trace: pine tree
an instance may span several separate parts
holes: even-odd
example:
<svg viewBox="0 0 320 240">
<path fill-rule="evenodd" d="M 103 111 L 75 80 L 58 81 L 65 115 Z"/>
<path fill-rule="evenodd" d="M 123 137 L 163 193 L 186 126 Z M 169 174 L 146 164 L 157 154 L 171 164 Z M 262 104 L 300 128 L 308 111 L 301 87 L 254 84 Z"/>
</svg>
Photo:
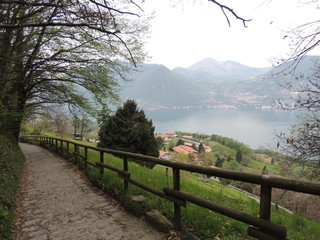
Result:
<svg viewBox="0 0 320 240">
<path fill-rule="evenodd" d="M 242 161 L 242 153 L 240 149 L 238 149 L 236 153 L 236 161 L 239 163 L 243 162 Z"/>
<path fill-rule="evenodd" d="M 176 144 L 176 146 L 183 145 L 184 145 L 184 141 L 181 139 L 179 139 Z"/>
<path fill-rule="evenodd" d="M 204 147 L 202 143 L 200 143 L 198 148 L 198 152 L 201 153 L 201 152 L 205 152 L 205 151 Z"/>
<path fill-rule="evenodd" d="M 107 117 L 103 122 L 99 132 L 99 136 L 100 140 L 98 147 L 106 148 L 129 152 L 141 154 L 151 156 L 158 157 L 159 155 L 157 142 L 154 136 L 154 127 L 152 121 L 147 119 L 143 110 L 138 110 L 136 102 L 133 100 L 127 100 L 122 107 L 117 110 L 115 115 Z M 152 164 L 147 164 L 150 168 Z"/>
<path fill-rule="evenodd" d="M 222 168 L 222 166 L 225 160 L 223 157 L 218 156 L 216 162 L 215 161 L 215 166 L 219 168 Z"/>
</svg>

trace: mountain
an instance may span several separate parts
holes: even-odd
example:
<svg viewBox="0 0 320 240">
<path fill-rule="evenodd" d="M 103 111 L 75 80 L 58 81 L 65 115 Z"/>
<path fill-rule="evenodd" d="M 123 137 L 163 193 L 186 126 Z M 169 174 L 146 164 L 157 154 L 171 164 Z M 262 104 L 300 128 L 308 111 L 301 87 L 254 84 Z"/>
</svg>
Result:
<svg viewBox="0 0 320 240">
<path fill-rule="evenodd" d="M 259 108 L 267 106 L 271 107 L 276 99 L 290 99 L 290 93 L 288 90 L 281 88 L 279 82 L 285 82 L 289 81 L 293 78 L 291 73 L 299 74 L 299 76 L 305 76 L 311 73 L 315 62 L 320 60 L 320 56 L 307 56 L 296 66 L 293 61 L 286 63 L 277 68 L 254 68 L 232 61 L 219 62 L 211 58 L 205 59 L 194 64 L 187 68 L 177 68 L 170 70 L 163 65 L 151 64 L 142 64 L 137 71 L 128 76 L 133 80 L 123 85 L 120 94 L 121 98 L 125 100 L 129 98 L 134 99 L 138 102 L 139 106 L 146 109 L 204 107 L 245 108 Z"/>
<path fill-rule="evenodd" d="M 149 108 L 162 108 L 185 107 L 189 106 L 196 107 L 202 104 L 203 98 L 201 94 L 204 91 L 191 81 L 189 81 L 184 77 L 170 70 L 162 65 L 152 65 L 144 64 L 137 70 L 139 71 L 130 77 L 134 80 L 121 87 L 123 89 L 120 93 L 121 99 L 126 99 L 131 98 L 136 100 L 139 104 L 139 106 Z"/>
<path fill-rule="evenodd" d="M 277 67 L 270 69 L 265 75 L 268 77 L 273 77 L 276 75 L 283 77 L 285 75 L 286 75 L 292 76 L 292 74 L 296 75 L 300 75 L 302 74 L 306 76 L 311 75 L 314 73 L 314 67 L 320 65 L 320 56 L 306 56 L 301 59 L 301 61 L 292 61 L 286 62 Z"/>
<path fill-rule="evenodd" d="M 211 58 L 207 58 L 194 64 L 188 68 L 188 70 L 205 73 L 212 76 L 215 79 L 230 80 L 234 81 L 246 79 L 256 76 L 265 72 L 270 69 L 266 68 L 255 68 L 249 67 L 233 61 L 229 61 L 219 62 Z"/>
</svg>

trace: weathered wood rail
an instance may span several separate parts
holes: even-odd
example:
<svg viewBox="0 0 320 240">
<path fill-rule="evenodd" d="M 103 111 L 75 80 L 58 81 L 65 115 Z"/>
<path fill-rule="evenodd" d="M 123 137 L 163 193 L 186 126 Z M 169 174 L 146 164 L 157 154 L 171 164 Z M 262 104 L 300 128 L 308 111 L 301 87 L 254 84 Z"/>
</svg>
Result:
<svg viewBox="0 0 320 240">
<path fill-rule="evenodd" d="M 181 207 L 186 207 L 186 202 L 190 202 L 197 205 L 240 221 L 250 225 L 247 231 L 249 235 L 258 239 L 269 240 L 281 240 L 286 239 L 287 233 L 285 227 L 270 221 L 271 213 L 271 202 L 272 188 L 277 188 L 316 195 L 320 195 L 320 184 L 267 175 L 261 175 L 236 171 L 198 166 L 165 160 L 143 155 L 108 149 L 93 147 L 62 139 L 39 136 L 21 136 L 20 140 L 23 142 L 37 143 L 45 147 L 49 147 L 58 153 L 71 157 L 77 162 L 82 161 L 85 167 L 91 165 L 100 169 L 100 174 L 104 174 L 105 168 L 118 173 L 118 175 L 123 181 L 125 190 L 128 189 L 129 183 L 137 186 L 158 196 L 173 202 L 175 228 L 180 231 L 182 226 L 181 217 Z M 213 176 L 260 185 L 260 212 L 259 217 L 253 216 L 246 213 L 217 204 L 180 191 L 180 171 L 185 171 L 203 174 Z M 130 178 L 130 172 L 128 166 L 128 159 L 133 159 L 162 165 L 172 169 L 173 177 L 173 184 L 172 188 L 166 187 L 161 191 Z M 104 162 L 104 154 L 110 154 L 119 157 L 123 162 L 123 169 L 119 169 L 109 165 Z M 88 160 L 88 149 L 99 152 L 100 157 L 100 161 L 93 163 Z M 70 145 L 73 145 L 72 152 Z M 84 151 L 79 151 L 81 147 Z"/>
</svg>

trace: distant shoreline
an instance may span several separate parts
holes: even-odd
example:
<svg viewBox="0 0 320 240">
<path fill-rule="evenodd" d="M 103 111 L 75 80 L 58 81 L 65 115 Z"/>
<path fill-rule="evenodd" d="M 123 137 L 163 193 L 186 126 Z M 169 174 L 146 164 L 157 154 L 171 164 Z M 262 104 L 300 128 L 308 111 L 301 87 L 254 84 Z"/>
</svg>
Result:
<svg viewBox="0 0 320 240">
<path fill-rule="evenodd" d="M 144 107 L 142 106 L 141 108 L 148 111 L 164 110 L 168 110 L 187 109 L 269 109 L 278 110 L 278 109 L 282 110 L 283 109 L 271 106 L 262 106 L 258 107 L 250 106 L 242 107 L 238 107 L 234 105 L 214 105 L 212 106 L 180 106 L 168 107 L 164 106 L 158 107 Z"/>
</svg>

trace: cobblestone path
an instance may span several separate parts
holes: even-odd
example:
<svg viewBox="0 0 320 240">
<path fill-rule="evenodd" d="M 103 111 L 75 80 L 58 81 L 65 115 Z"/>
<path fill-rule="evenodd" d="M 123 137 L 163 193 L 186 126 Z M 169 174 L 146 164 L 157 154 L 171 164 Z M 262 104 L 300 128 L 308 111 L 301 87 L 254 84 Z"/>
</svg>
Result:
<svg viewBox="0 0 320 240">
<path fill-rule="evenodd" d="M 23 178 L 20 196 L 21 200 L 18 206 L 18 216 L 15 225 L 14 240 L 101 240 L 136 240 L 134 239 L 151 240 L 164 239 L 161 235 L 141 219 L 135 217 L 130 214 L 125 212 L 111 199 L 100 193 L 88 185 L 78 172 L 66 161 L 49 151 L 34 145 L 24 144 L 20 144 L 21 148 L 26 156 L 26 169 Z"/>
</svg>

